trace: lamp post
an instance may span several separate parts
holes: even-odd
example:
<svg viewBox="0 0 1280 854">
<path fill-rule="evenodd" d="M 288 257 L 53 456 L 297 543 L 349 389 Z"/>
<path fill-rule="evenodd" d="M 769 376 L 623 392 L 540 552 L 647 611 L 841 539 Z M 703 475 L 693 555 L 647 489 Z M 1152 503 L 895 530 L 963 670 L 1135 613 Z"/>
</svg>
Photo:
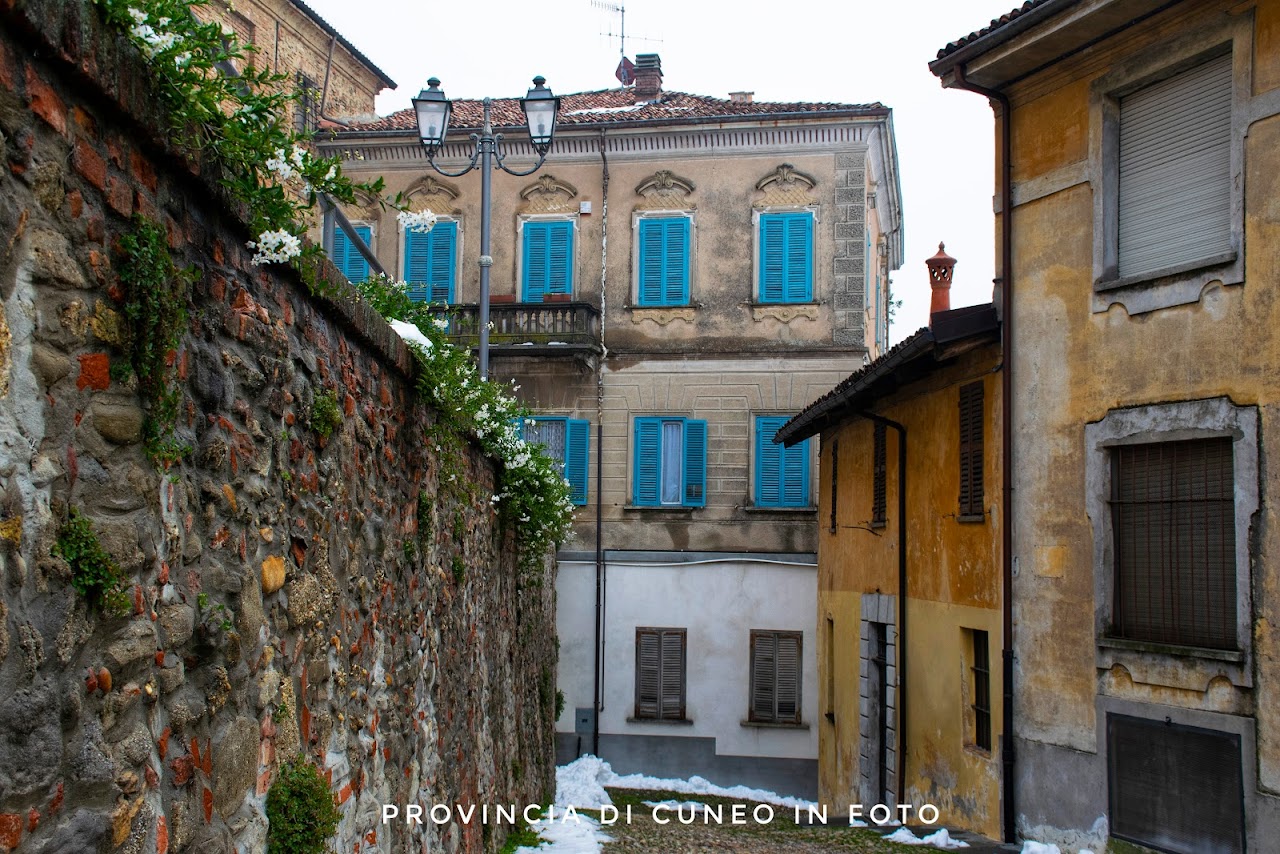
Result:
<svg viewBox="0 0 1280 854">
<path fill-rule="evenodd" d="M 534 173 L 544 163 L 552 142 L 560 101 L 545 85 L 545 78 L 538 76 L 533 79 L 534 86 L 521 101 L 532 145 L 539 158 L 533 167 L 524 171 L 512 170 L 504 165 L 505 154 L 497 147 L 504 135 L 494 133 L 491 124 L 492 98 L 484 97 L 482 128 L 478 134 L 469 135 L 476 145 L 467 167 L 455 172 L 445 171 L 436 164 L 434 158 L 443 145 L 453 105 L 439 88 L 440 80 L 434 77 L 428 79 L 428 87 L 413 100 L 421 141 L 426 149 L 428 161 L 434 170 L 448 177 L 459 177 L 479 167 L 481 171 L 481 211 L 479 324 L 480 330 L 479 353 L 479 371 L 482 379 L 487 379 L 489 355 L 489 287 L 492 258 L 490 254 L 491 206 L 491 172 L 498 168 L 516 177 Z"/>
</svg>

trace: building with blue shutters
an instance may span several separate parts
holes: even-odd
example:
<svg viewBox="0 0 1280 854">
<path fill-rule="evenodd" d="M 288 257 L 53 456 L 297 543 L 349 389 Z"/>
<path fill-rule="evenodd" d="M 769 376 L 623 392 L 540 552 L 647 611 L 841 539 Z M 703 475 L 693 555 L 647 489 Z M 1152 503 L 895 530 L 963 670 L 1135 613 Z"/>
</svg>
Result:
<svg viewBox="0 0 1280 854">
<path fill-rule="evenodd" d="M 785 449 L 772 440 L 780 426 L 886 346 L 889 275 L 901 265 L 902 218 L 891 110 L 879 104 L 761 103 L 743 91 L 724 99 L 665 90 L 658 56 L 640 56 L 634 86 L 563 95 L 556 141 L 544 166 L 532 177 L 493 176 L 490 371 L 521 386 L 518 394 L 537 414 L 524 433 L 561 459 L 579 509 L 574 537 L 559 553 L 558 628 L 562 644 L 557 683 L 567 700 L 557 733 L 561 760 L 596 751 L 620 770 L 750 783 L 801 796 L 817 794 L 816 440 Z M 370 231 L 378 258 L 411 283 L 415 297 L 450 304 L 457 343 L 474 344 L 479 286 L 480 178 L 443 179 L 427 166 L 411 109 L 340 132 L 320 148 L 345 155 L 344 171 L 358 179 L 379 175 L 416 210 L 431 209 L 439 221 L 428 235 L 406 235 L 375 203 L 344 208 L 349 219 Z M 455 101 L 450 138 L 437 160 L 447 170 L 465 164 L 482 111 L 478 101 Z M 497 99 L 492 113 L 514 169 L 533 162 L 517 100 Z"/>
</svg>

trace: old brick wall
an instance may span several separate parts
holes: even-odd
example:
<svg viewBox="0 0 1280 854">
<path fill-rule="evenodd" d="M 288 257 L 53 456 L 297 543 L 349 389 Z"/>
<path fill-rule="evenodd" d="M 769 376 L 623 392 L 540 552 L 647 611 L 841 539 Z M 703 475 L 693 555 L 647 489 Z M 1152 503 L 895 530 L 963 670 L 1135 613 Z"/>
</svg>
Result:
<svg viewBox="0 0 1280 854">
<path fill-rule="evenodd" d="M 381 825 L 381 804 L 523 803 L 543 799 L 551 789 L 555 651 L 550 581 L 517 572 L 512 531 L 504 530 L 490 506 L 494 466 L 472 449 L 448 464 L 423 437 L 434 416 L 415 399 L 409 353 L 387 325 L 358 304 L 312 297 L 290 269 L 251 266 L 244 227 L 218 193 L 212 165 L 187 162 L 160 142 L 145 67 L 82 0 L 0 1 L 0 653 L 0 851 L 259 851 L 265 849 L 264 795 L 281 760 L 302 752 L 325 771 L 342 814 L 337 851 L 493 850 L 504 835 L 479 825 Z M 164 224 L 176 262 L 198 269 L 187 332 L 173 357 L 183 396 L 179 435 L 194 452 L 166 473 L 146 459 L 140 441 L 144 414 L 133 382 L 113 378 L 112 365 L 122 361 L 118 242 L 136 211 Z M 132 607 L 128 617 L 106 617 L 73 590 L 67 563 L 51 553 L 59 527 L 72 507 L 87 517 L 127 576 Z M 344 418 L 326 442 L 308 426 L 311 403 L 324 390 L 335 390 Z M 471 488 L 448 488 L 451 474 Z"/>
</svg>

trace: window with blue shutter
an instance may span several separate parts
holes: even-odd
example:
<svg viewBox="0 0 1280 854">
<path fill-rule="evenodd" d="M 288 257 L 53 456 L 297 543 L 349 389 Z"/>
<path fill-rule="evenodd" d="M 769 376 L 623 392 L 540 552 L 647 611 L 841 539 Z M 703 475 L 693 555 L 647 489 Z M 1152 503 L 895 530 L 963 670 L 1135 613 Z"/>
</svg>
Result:
<svg viewBox="0 0 1280 854">
<path fill-rule="evenodd" d="M 764 213 L 759 215 L 759 301 L 763 303 L 788 303 L 809 302 L 813 300 L 813 261 L 814 217 L 811 211 L 781 213 Z"/>
<path fill-rule="evenodd" d="M 646 217 L 638 221 L 638 274 L 637 303 L 640 307 L 685 305 L 689 303 L 690 237 L 690 218 L 683 216 L 671 217 Z"/>
<path fill-rule="evenodd" d="M 522 437 L 528 442 L 540 445 L 549 456 L 561 463 L 563 473 L 570 486 L 570 498 L 573 504 L 581 506 L 587 504 L 589 461 L 589 446 L 590 424 L 587 420 L 559 417 L 536 417 L 523 422 Z"/>
<path fill-rule="evenodd" d="M 362 282 L 369 277 L 369 264 L 340 227 L 335 227 L 330 256 L 335 265 L 350 282 Z M 366 244 L 370 244 L 372 231 L 371 227 L 366 225 L 357 225 L 354 230 Z"/>
<path fill-rule="evenodd" d="M 809 439 L 788 448 L 773 441 L 778 430 L 789 420 L 789 416 L 757 416 L 755 420 L 755 505 L 762 507 L 810 507 L 809 482 Z"/>
<path fill-rule="evenodd" d="M 410 285 L 408 292 L 411 301 L 438 304 L 446 304 L 455 302 L 457 231 L 457 221 L 438 221 L 430 231 L 425 233 L 407 230 L 404 234 L 405 258 L 404 281 Z"/>
<path fill-rule="evenodd" d="M 547 294 L 572 294 L 573 242 L 573 222 L 569 220 L 525 221 L 522 227 L 522 289 L 524 302 L 542 302 Z"/>
<path fill-rule="evenodd" d="M 635 421 L 633 492 L 633 505 L 647 507 L 677 506 L 690 507 L 705 507 L 707 443 L 707 425 L 705 420 L 680 418 L 638 417 Z"/>
</svg>

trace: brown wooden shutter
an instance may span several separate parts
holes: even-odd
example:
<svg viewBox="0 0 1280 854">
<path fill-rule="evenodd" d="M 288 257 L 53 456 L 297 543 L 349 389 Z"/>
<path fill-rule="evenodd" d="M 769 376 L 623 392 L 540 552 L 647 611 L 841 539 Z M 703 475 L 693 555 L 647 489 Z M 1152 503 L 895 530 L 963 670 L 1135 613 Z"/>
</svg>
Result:
<svg viewBox="0 0 1280 854">
<path fill-rule="evenodd" d="M 874 426 L 873 457 L 873 497 L 872 520 L 873 525 L 884 525 L 887 519 L 886 502 L 886 485 L 887 473 L 886 456 L 886 425 L 877 422 Z"/>
<path fill-rule="evenodd" d="M 660 632 L 652 629 L 637 629 L 636 645 L 637 653 L 636 676 L 636 701 L 635 718 L 657 718 L 659 711 L 661 656 Z"/>
<path fill-rule="evenodd" d="M 801 632 L 753 630 L 750 635 L 751 647 L 750 676 L 750 704 L 748 719 L 755 722 L 800 723 L 801 677 Z"/>
<path fill-rule="evenodd" d="M 662 666 L 661 671 L 661 700 L 660 717 L 664 719 L 683 719 L 685 715 L 685 630 L 664 630 L 661 635 Z"/>
<path fill-rule="evenodd" d="M 983 472 L 983 442 L 984 434 L 983 411 L 984 385 L 979 381 L 960 387 L 959 395 L 959 516 L 964 517 L 979 517 L 985 514 Z"/>
</svg>

